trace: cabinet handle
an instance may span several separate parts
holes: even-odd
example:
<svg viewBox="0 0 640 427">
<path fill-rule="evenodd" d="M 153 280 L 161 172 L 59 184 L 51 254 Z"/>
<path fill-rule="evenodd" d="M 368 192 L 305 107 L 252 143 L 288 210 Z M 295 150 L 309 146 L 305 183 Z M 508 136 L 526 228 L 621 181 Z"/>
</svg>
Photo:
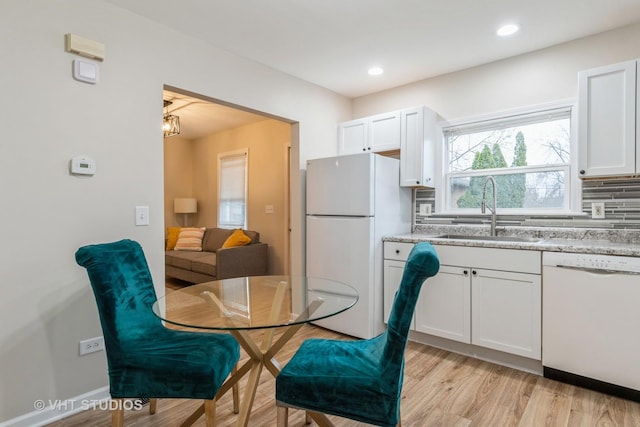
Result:
<svg viewBox="0 0 640 427">
<path fill-rule="evenodd" d="M 477 275 L 477 271 L 473 270 L 472 273 L 472 275 L 476 276 Z"/>
<path fill-rule="evenodd" d="M 420 181 L 418 180 L 417 179 L 416 184 L 420 184 Z"/>
<path fill-rule="evenodd" d="M 399 248 L 398 250 L 397 248 L 395 251 L 396 254 L 399 254 L 400 252 Z"/>
<path fill-rule="evenodd" d="M 583 175 L 587 172 L 585 170 L 581 170 L 578 172 L 582 175 Z"/>
<path fill-rule="evenodd" d="M 468 274 L 468 271 L 467 270 L 463 270 L 464 277 L 465 276 L 469 275 Z"/>
<path fill-rule="evenodd" d="M 366 151 L 365 147 L 364 149 L 363 147 L 362 151 Z"/>
</svg>

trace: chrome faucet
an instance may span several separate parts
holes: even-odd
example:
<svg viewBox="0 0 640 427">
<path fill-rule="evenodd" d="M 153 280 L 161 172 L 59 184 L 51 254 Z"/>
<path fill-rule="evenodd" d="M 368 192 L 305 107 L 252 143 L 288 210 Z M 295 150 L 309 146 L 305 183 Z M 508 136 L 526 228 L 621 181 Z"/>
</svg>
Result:
<svg viewBox="0 0 640 427">
<path fill-rule="evenodd" d="M 491 212 L 491 223 L 490 236 L 497 236 L 496 229 L 497 216 L 496 213 L 496 194 L 497 192 L 495 179 L 491 176 L 488 176 L 483 183 L 482 199 L 481 206 L 481 213 L 484 214 L 486 213 L 486 188 L 489 181 L 492 183 L 492 207 L 488 207 Z"/>
</svg>

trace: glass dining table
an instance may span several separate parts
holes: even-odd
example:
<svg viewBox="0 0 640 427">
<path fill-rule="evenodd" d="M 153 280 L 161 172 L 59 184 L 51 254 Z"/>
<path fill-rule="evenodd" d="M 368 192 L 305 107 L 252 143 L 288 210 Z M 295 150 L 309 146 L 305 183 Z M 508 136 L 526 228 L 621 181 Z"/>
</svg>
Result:
<svg viewBox="0 0 640 427">
<path fill-rule="evenodd" d="M 262 370 L 266 368 L 275 378 L 280 371 L 280 364 L 274 357 L 304 324 L 336 315 L 352 307 L 358 300 L 358 293 L 353 287 L 340 282 L 320 278 L 273 275 L 233 278 L 202 283 L 169 292 L 154 303 L 152 309 L 154 314 L 167 323 L 182 327 L 232 333 L 250 358 L 236 369 L 219 390 L 217 397 L 221 396 L 236 385 L 241 378 L 250 374 L 239 407 L 233 407 L 238 414 L 237 426 L 247 426 Z M 204 412 L 203 405 L 181 425 L 186 426 L 193 424 Z M 261 343 L 249 331 L 264 329 Z M 282 327 L 283 333 L 274 341 L 274 331 Z"/>
</svg>

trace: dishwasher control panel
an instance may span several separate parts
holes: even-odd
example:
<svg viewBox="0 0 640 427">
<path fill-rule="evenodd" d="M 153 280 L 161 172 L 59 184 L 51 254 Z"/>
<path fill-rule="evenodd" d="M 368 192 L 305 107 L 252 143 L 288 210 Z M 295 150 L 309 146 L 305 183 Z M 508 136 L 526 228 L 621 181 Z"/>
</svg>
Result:
<svg viewBox="0 0 640 427">
<path fill-rule="evenodd" d="M 640 258 L 633 257 L 606 255 L 551 252 L 544 252 L 543 259 L 543 265 L 548 266 L 567 267 L 572 268 L 590 270 L 603 270 L 603 272 L 623 272 L 640 274 Z"/>
</svg>

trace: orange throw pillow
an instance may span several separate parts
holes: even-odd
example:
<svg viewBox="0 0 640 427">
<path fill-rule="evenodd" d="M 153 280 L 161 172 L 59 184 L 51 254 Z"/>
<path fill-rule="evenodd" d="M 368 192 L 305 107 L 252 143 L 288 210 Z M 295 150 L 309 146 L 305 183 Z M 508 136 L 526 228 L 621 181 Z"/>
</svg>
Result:
<svg viewBox="0 0 640 427">
<path fill-rule="evenodd" d="M 241 229 L 236 229 L 225 241 L 222 246 L 222 248 L 241 246 L 247 245 L 251 243 L 252 239 L 245 234 Z"/>
<path fill-rule="evenodd" d="M 168 227 L 167 230 L 167 244 L 166 249 L 167 251 L 172 250 L 174 249 L 178 240 L 179 234 L 181 227 Z"/>
</svg>

